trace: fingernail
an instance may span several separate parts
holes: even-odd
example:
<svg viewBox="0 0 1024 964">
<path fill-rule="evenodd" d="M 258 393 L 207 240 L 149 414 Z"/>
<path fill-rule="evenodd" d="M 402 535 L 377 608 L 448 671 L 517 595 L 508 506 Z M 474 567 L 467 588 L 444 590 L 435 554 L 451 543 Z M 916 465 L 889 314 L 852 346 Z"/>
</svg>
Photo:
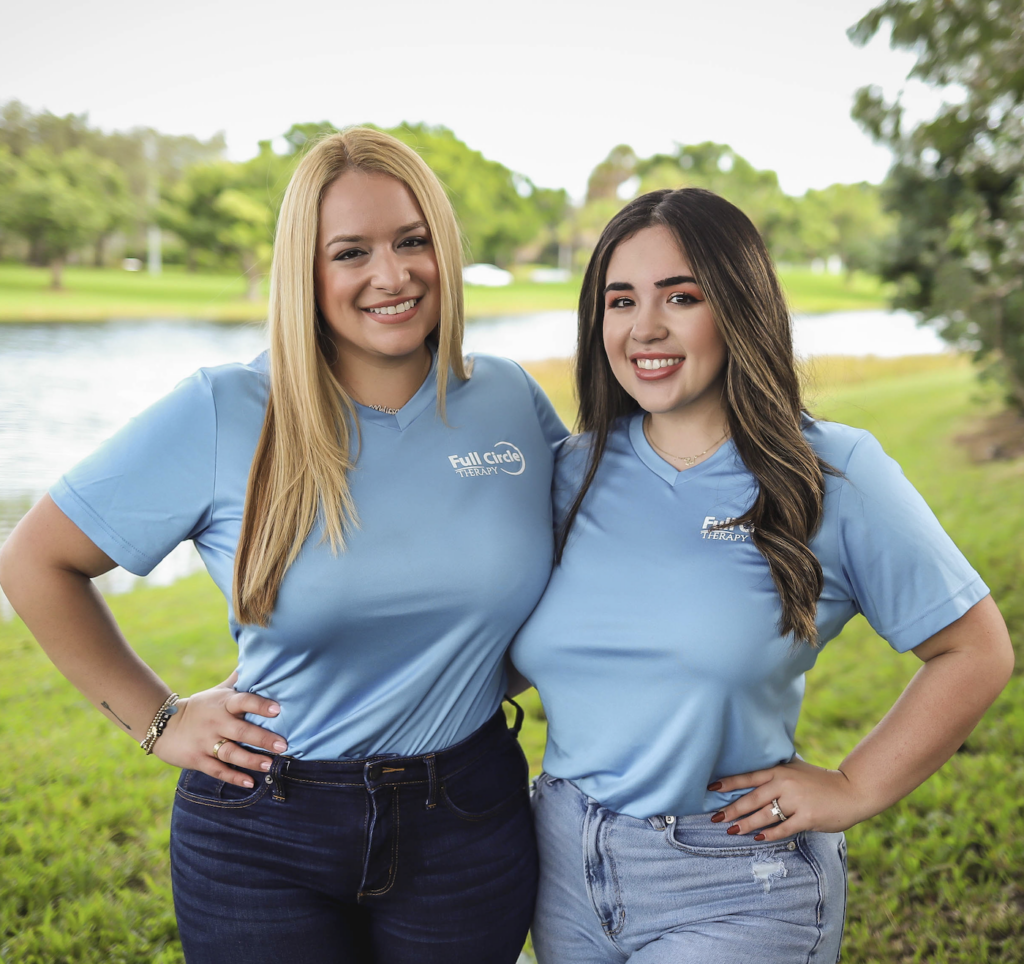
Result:
<svg viewBox="0 0 1024 964">
<path fill-rule="evenodd" d="M 722 781 L 717 781 L 707 786 L 707 791 L 719 791 L 722 787 Z"/>
<path fill-rule="evenodd" d="M 762 833 L 755 835 L 754 840 L 757 841 L 762 841 L 765 839 L 765 835 Z"/>
<path fill-rule="evenodd" d="M 724 812 L 716 812 L 711 818 L 711 822 L 717 823 L 722 822 L 725 818 Z"/>
<path fill-rule="evenodd" d="M 268 713 L 272 715 L 277 715 L 280 711 L 280 706 L 277 704 L 271 704 L 268 708 Z"/>
<path fill-rule="evenodd" d="M 265 761 L 260 764 L 260 768 L 265 771 L 269 771 L 271 767 L 271 761 Z"/>
<path fill-rule="evenodd" d="M 243 781 L 243 785 L 247 788 L 252 788 L 254 784 L 252 780 L 250 779 L 246 779 Z"/>
<path fill-rule="evenodd" d="M 734 835 L 739 833 L 740 829 L 737 825 L 733 825 L 728 828 L 727 833 L 730 835 Z"/>
<path fill-rule="evenodd" d="M 284 752 L 287 748 L 287 744 L 282 741 L 276 741 L 273 745 L 273 749 L 278 752 Z"/>
</svg>

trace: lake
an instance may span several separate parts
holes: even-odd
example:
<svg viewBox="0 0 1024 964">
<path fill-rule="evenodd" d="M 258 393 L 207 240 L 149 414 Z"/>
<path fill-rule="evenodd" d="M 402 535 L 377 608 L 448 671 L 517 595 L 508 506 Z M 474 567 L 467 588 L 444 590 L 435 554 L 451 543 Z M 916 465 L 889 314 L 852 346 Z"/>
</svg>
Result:
<svg viewBox="0 0 1024 964">
<path fill-rule="evenodd" d="M 103 323 L 0 325 L 0 542 L 51 483 L 129 419 L 199 367 L 250 360 L 266 347 L 265 331 L 258 325 L 229 325 L 200 322 L 119 321 Z M 795 317 L 796 350 L 805 357 L 826 354 L 898 356 L 941 352 L 949 349 L 931 329 L 917 327 L 909 314 L 866 311 Z M 575 313 L 566 311 L 475 321 L 466 327 L 465 350 L 502 355 L 524 362 L 572 355 L 575 343 Z M 197 569 L 198 557 L 189 543 L 174 552 L 147 579 L 160 585 Z M 102 578 L 101 585 L 105 592 L 126 591 L 139 579 L 119 569 Z M 10 613 L 0 593 L 0 616 Z"/>
</svg>

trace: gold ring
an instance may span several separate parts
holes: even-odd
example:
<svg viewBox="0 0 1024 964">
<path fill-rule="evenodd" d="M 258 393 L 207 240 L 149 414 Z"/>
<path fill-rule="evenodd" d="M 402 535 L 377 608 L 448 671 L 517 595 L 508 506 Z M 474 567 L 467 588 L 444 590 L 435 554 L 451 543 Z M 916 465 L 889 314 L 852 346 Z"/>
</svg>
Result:
<svg viewBox="0 0 1024 964">
<path fill-rule="evenodd" d="M 214 745 L 213 749 L 212 754 L 215 758 L 219 759 L 219 751 L 223 745 L 229 742 L 227 739 L 221 739 Z"/>
</svg>

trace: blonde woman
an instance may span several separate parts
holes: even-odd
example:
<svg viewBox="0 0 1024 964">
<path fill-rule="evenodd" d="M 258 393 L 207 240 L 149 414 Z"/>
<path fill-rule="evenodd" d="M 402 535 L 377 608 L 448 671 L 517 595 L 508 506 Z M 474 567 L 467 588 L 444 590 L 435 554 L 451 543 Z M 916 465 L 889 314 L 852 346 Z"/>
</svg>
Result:
<svg viewBox="0 0 1024 964">
<path fill-rule="evenodd" d="M 249 364 L 200 370 L 61 479 L 15 530 L 0 557 L 2 587 L 56 665 L 107 717 L 167 763 L 181 767 L 171 833 L 172 874 L 181 941 L 190 962 L 513 962 L 522 946 L 535 898 L 536 864 L 523 755 L 502 714 L 504 650 L 544 589 L 550 571 L 552 446 L 566 431 L 535 383 L 512 362 L 484 356 L 464 365 L 460 243 L 455 218 L 439 182 L 414 152 L 384 133 L 359 128 L 325 138 L 301 160 L 283 201 L 272 268 L 269 351 Z M 181 700 L 131 650 L 89 579 L 117 564 L 143 575 L 183 539 L 192 539 L 231 606 L 229 625 L 239 645 L 237 679 Z"/>
</svg>

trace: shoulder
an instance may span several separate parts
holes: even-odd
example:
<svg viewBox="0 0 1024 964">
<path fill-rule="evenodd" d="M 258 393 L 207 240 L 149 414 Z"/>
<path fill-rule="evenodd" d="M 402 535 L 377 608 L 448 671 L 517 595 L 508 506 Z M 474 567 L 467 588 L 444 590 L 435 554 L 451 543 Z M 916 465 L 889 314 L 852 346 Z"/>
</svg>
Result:
<svg viewBox="0 0 1024 964">
<path fill-rule="evenodd" d="M 254 393 L 267 393 L 269 389 L 269 357 L 267 352 L 263 352 L 249 363 L 233 363 L 201 368 L 191 377 L 207 382 L 210 391 L 217 400 L 228 399 L 236 395 L 250 395 Z"/>
<path fill-rule="evenodd" d="M 840 472 L 846 474 L 854 462 L 865 453 L 876 453 L 884 456 L 881 446 L 870 432 L 840 423 L 804 417 L 803 434 L 817 456 Z"/>
<path fill-rule="evenodd" d="M 536 383 L 521 365 L 508 358 L 486 354 L 472 353 L 466 356 L 467 367 L 471 367 L 471 377 L 466 384 L 471 385 L 475 382 L 482 389 L 503 386 L 513 390 L 532 390 Z"/>
</svg>

